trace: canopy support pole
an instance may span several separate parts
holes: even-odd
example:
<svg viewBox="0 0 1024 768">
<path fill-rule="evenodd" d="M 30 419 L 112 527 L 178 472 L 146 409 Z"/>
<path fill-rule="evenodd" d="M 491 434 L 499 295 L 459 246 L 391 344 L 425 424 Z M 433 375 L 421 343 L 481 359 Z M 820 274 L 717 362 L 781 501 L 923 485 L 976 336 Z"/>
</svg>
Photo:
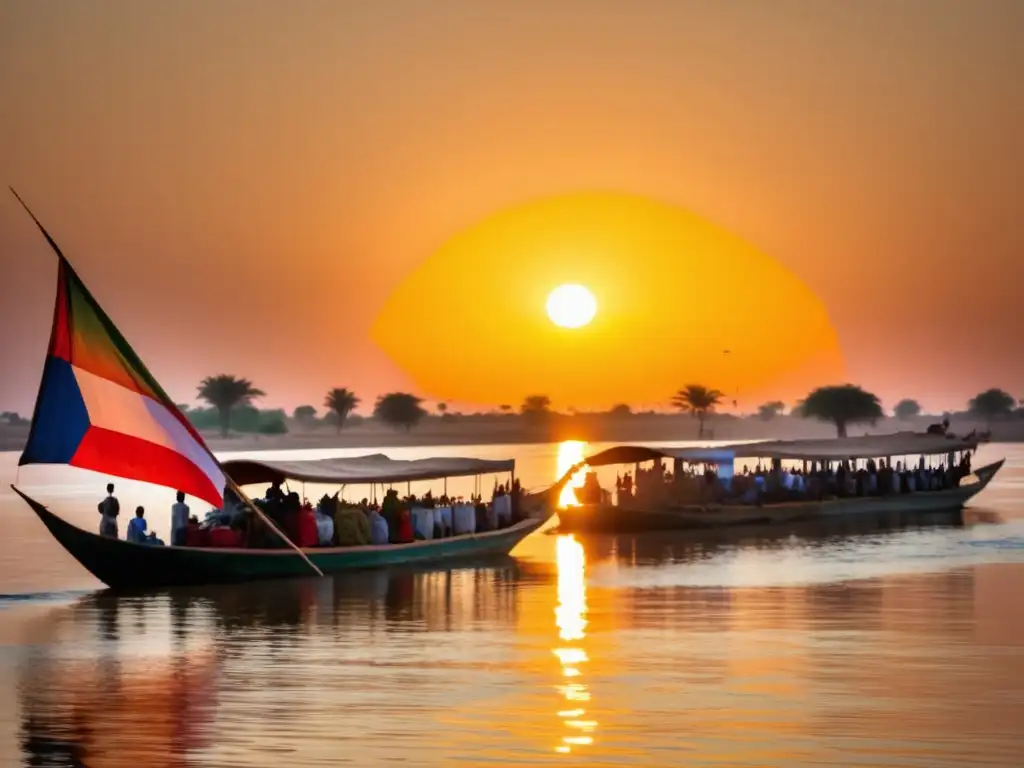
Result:
<svg viewBox="0 0 1024 768">
<path fill-rule="evenodd" d="M 515 469 L 510 470 L 510 479 L 507 491 L 510 500 L 509 505 L 512 521 L 513 523 L 518 522 L 518 515 L 519 513 L 517 497 L 514 491 L 515 477 Z"/>
</svg>

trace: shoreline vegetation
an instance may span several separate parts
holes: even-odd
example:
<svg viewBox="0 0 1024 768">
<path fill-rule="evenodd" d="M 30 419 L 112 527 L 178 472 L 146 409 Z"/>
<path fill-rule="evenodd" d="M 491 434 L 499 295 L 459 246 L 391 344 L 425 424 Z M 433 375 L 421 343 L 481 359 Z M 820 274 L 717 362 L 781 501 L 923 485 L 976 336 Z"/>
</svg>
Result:
<svg viewBox="0 0 1024 768">
<path fill-rule="evenodd" d="M 451 411 L 445 402 L 437 402 L 429 412 L 422 398 L 401 391 L 383 395 L 376 399 L 370 417 L 355 413 L 361 398 L 345 387 L 327 390 L 320 413 L 313 405 L 299 405 L 289 415 L 282 409 L 260 410 L 252 403 L 266 395 L 245 378 L 222 374 L 205 378 L 197 387 L 198 398 L 209 407 L 177 406 L 214 452 L 273 450 L 401 447 L 547 443 L 577 440 L 593 443 L 625 443 L 810 439 L 863 434 L 881 435 L 904 431 L 923 432 L 937 429 L 961 435 L 986 431 L 994 442 L 1024 442 L 1024 410 L 1013 396 L 1000 389 L 988 389 L 970 400 L 964 412 L 926 415 L 915 400 L 903 399 L 886 415 L 877 396 L 851 384 L 819 387 L 791 407 L 777 401 L 761 404 L 752 415 L 721 413 L 727 397 L 720 391 L 697 384 L 685 385 L 668 400 L 678 412 L 635 412 L 624 403 L 602 412 L 556 412 L 547 395 L 528 395 L 517 410 L 505 404 L 490 412 L 466 414 Z M 30 421 L 11 411 L 0 413 L 0 451 L 22 451 L 29 436 Z"/>
<path fill-rule="evenodd" d="M 424 417 L 415 430 L 397 429 L 369 418 L 360 420 L 338 432 L 335 427 L 325 425 L 312 427 L 286 419 L 287 434 L 233 433 L 223 438 L 216 429 L 199 430 L 209 446 L 215 452 L 316 449 L 365 448 L 370 452 L 378 448 L 545 443 L 578 440 L 594 443 L 622 443 L 767 440 L 828 438 L 836 436 L 835 428 L 826 424 L 786 415 L 766 422 L 755 416 L 712 415 L 706 419 L 704 436 L 700 438 L 695 420 L 683 415 L 654 413 L 614 417 L 606 414 L 552 415 L 545 424 L 535 424 L 517 415 L 472 415 L 447 418 L 435 416 Z M 989 425 L 965 414 L 950 418 L 950 431 L 962 435 L 991 428 L 991 442 L 1024 442 L 1024 420 L 1016 419 Z M 911 420 L 887 418 L 862 429 L 850 430 L 850 434 L 888 434 L 903 431 L 923 432 L 942 417 L 922 416 Z M 0 424 L 0 451 L 22 451 L 28 436 L 29 425 Z"/>
</svg>

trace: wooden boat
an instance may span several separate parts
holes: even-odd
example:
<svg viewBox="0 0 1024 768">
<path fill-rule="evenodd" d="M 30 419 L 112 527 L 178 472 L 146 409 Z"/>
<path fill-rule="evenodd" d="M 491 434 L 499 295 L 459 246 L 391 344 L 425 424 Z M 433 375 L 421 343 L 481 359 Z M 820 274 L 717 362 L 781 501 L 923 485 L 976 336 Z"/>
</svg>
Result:
<svg viewBox="0 0 1024 768">
<path fill-rule="evenodd" d="M 227 548 L 147 545 L 104 537 L 72 525 L 14 486 L 10 486 L 37 515 L 56 540 L 87 570 L 109 587 L 121 589 L 155 588 L 235 582 L 311 575 L 310 566 L 292 549 Z M 325 574 L 349 570 L 366 569 L 415 564 L 435 564 L 508 554 L 516 545 L 553 515 L 564 479 L 545 491 L 521 496 L 520 513 L 524 518 L 504 529 L 396 544 L 337 547 L 308 547 L 300 551 Z M 221 465 L 242 486 L 288 479 L 337 486 L 349 484 L 387 484 L 454 477 L 462 477 L 514 470 L 514 460 L 495 461 L 471 458 L 444 457 L 409 461 L 393 460 L 379 453 L 363 457 L 298 461 L 233 460 Z"/>
<path fill-rule="evenodd" d="M 634 499 L 620 505 L 604 504 L 583 504 L 559 509 L 559 531 L 572 532 L 594 531 L 631 533 L 661 530 L 715 528 L 728 526 L 794 522 L 835 516 L 931 513 L 958 510 L 988 485 L 1006 460 L 1000 460 L 974 470 L 971 475 L 977 480 L 950 489 L 878 496 L 836 497 L 819 500 L 796 500 L 760 505 L 738 503 L 716 504 L 676 504 L 666 501 L 645 504 Z M 786 441 L 742 444 L 711 449 L 701 448 L 662 449 L 639 446 L 622 446 L 610 449 L 586 460 L 585 466 L 633 464 L 668 458 L 678 462 L 717 463 L 731 474 L 733 461 L 738 458 L 770 458 L 774 460 L 840 461 L 882 457 L 945 454 L 976 449 L 977 440 L 954 437 L 900 433 L 893 435 L 828 440 Z M 568 475 L 580 470 L 578 465 Z"/>
<path fill-rule="evenodd" d="M 38 516 L 55 539 L 86 569 L 107 586 L 117 589 L 133 589 L 235 582 L 311 575 L 308 565 L 290 549 L 261 550 L 196 547 L 152 546 L 103 537 L 72 525 L 15 487 L 16 492 Z M 347 570 L 376 568 L 415 563 L 434 563 L 493 555 L 506 555 L 524 538 L 543 524 L 544 519 L 539 517 L 524 520 L 500 530 L 404 544 L 303 549 L 306 556 L 326 574 Z"/>
<path fill-rule="evenodd" d="M 553 513 L 563 480 L 544 493 L 519 498 L 520 520 L 503 529 L 392 545 L 300 549 L 256 506 L 249 502 L 239 486 L 264 480 L 289 478 L 336 484 L 398 482 L 460 476 L 475 476 L 514 469 L 514 461 L 442 458 L 397 463 L 382 455 L 308 462 L 244 461 L 222 465 L 105 313 L 38 219 L 24 206 L 58 257 L 57 289 L 50 340 L 28 439 L 18 465 L 62 464 L 175 489 L 221 508 L 229 490 L 248 502 L 250 513 L 259 518 L 291 549 L 207 548 L 132 543 L 91 533 L 75 527 L 15 487 L 14 491 L 27 503 L 58 542 L 93 575 L 112 588 L 160 587 L 295 576 L 410 563 L 425 563 L 508 552 Z"/>
</svg>

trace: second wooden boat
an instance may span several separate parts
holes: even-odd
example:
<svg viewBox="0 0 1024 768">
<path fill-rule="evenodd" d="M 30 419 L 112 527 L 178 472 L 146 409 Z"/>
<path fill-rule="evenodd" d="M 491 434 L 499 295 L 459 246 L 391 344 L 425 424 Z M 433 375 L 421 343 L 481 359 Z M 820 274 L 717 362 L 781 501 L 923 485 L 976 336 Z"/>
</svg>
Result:
<svg viewBox="0 0 1024 768">
<path fill-rule="evenodd" d="M 987 486 L 1005 462 L 1000 460 L 976 469 L 952 488 L 906 493 L 787 500 L 774 503 L 748 503 L 688 504 L 674 503 L 664 496 L 654 499 L 636 496 L 614 503 L 585 503 L 560 509 L 558 530 L 566 532 L 598 531 L 631 533 L 662 530 L 692 529 L 800 521 L 839 515 L 883 515 L 893 513 L 929 513 L 958 510 Z M 567 473 L 570 477 L 586 466 L 593 467 L 674 460 L 677 473 L 684 462 L 716 464 L 731 476 L 736 458 L 763 457 L 778 461 L 838 462 L 876 457 L 947 454 L 975 450 L 977 439 L 902 433 L 866 438 L 758 443 L 712 448 L 654 448 L 639 446 L 619 446 L 593 456 Z"/>
</svg>

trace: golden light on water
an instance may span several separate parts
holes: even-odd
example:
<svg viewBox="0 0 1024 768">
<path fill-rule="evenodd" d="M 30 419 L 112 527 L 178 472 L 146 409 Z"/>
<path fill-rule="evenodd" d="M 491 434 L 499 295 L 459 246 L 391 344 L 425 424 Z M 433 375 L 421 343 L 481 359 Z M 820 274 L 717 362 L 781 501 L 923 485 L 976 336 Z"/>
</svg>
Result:
<svg viewBox="0 0 1024 768">
<path fill-rule="evenodd" d="M 570 440 L 562 442 L 559 446 L 557 458 L 557 472 L 556 477 L 559 479 L 575 465 L 584 460 L 587 443 L 583 441 Z M 575 489 L 583 486 L 586 474 L 586 467 L 581 467 L 563 488 L 559 498 L 559 507 L 578 506 L 579 503 L 575 495 Z"/>
<path fill-rule="evenodd" d="M 597 721 L 584 718 L 588 711 L 580 705 L 590 701 L 590 694 L 586 685 L 579 681 L 583 673 L 582 665 L 589 661 L 586 651 L 580 644 L 586 636 L 587 614 L 585 579 L 585 555 L 582 545 L 570 535 L 557 538 L 556 551 L 558 570 L 558 603 L 554 611 L 560 640 L 567 644 L 552 649 L 562 668 L 562 676 L 573 680 L 557 687 L 568 706 L 557 713 L 568 732 L 554 750 L 559 753 L 569 754 L 574 746 L 593 744 L 591 733 L 597 728 Z M 583 444 L 578 444 L 581 454 Z"/>
<path fill-rule="evenodd" d="M 587 660 L 586 653 L 580 649 L 574 649 L 560 648 L 555 650 L 555 653 L 563 664 L 576 664 Z"/>
</svg>

